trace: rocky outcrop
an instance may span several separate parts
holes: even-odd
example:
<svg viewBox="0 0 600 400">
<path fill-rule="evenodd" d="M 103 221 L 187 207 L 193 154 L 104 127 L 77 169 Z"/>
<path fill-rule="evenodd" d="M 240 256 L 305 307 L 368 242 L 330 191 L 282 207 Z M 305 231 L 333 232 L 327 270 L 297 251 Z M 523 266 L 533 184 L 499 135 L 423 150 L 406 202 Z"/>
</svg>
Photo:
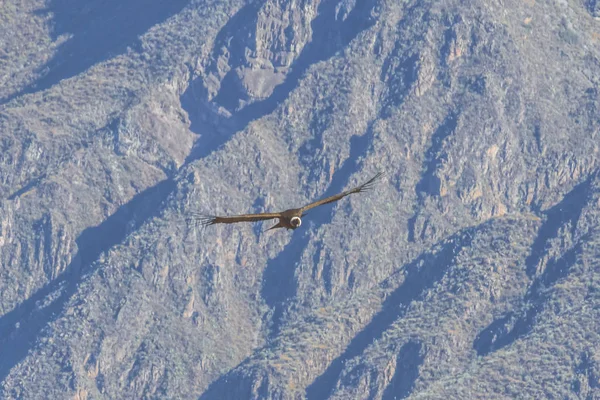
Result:
<svg viewBox="0 0 600 400">
<path fill-rule="evenodd" d="M 120 2 L 90 1 L 86 6 L 55 0 L 45 5 L 5 6 L 0 25 L 0 184 L 0 374 L 2 398 L 192 398 L 210 399 L 487 398 L 593 398 L 598 395 L 598 310 L 600 199 L 598 152 L 600 61 L 594 3 L 490 2 L 299 1 Z M 190 216 L 197 212 L 227 214 L 287 209 L 351 187 L 380 171 L 387 173 L 375 189 L 311 211 L 296 232 L 268 231 L 261 223 L 202 227 Z"/>
</svg>

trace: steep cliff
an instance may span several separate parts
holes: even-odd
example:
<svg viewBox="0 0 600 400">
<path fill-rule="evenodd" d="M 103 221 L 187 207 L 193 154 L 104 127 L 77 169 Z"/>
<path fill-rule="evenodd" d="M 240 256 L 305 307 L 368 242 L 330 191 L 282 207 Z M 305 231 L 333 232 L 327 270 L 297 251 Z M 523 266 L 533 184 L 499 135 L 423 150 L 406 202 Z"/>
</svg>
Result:
<svg viewBox="0 0 600 400">
<path fill-rule="evenodd" d="M 595 398 L 600 396 L 600 24 L 596 2 L 351 0 L 147 1 L 10 0 L 0 5 L 0 370 L 1 398 L 199 398 L 204 399 Z M 378 171 L 387 173 L 374 189 L 310 211 L 297 231 L 265 231 L 273 222 L 202 227 L 188 217 L 195 212 L 222 214 L 262 212 L 292 208 L 363 182 Z"/>
</svg>

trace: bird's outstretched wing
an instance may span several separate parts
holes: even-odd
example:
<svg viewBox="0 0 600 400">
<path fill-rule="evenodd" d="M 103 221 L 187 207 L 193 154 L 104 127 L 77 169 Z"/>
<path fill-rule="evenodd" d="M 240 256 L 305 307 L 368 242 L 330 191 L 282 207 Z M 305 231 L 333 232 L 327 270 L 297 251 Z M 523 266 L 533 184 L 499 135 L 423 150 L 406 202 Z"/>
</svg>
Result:
<svg viewBox="0 0 600 400">
<path fill-rule="evenodd" d="M 309 204 L 301 208 L 302 212 L 303 212 L 316 207 L 322 205 L 337 201 L 346 196 L 355 193 L 360 193 L 371 189 L 375 181 L 379 179 L 384 173 L 380 172 L 369 180 L 361 185 L 349 190 L 343 192 L 317 201 Z"/>
<path fill-rule="evenodd" d="M 186 218 L 190 221 L 197 222 L 204 226 L 212 225 L 220 223 L 225 223 L 250 222 L 266 220 L 273 219 L 281 217 L 281 213 L 271 213 L 251 214 L 247 214 L 231 216 L 215 216 L 202 214 L 192 213 Z"/>
</svg>

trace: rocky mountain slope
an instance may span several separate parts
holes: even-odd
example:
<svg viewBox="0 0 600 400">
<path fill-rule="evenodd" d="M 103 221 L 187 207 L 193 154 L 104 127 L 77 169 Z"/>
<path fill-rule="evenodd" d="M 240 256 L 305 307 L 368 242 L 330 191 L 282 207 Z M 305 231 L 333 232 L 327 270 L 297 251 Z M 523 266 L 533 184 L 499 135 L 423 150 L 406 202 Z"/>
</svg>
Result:
<svg viewBox="0 0 600 400">
<path fill-rule="evenodd" d="M 594 0 L 528 1 L 254 0 L 128 1 L 6 0 L 0 8 L 0 398 L 101 399 L 136 398 L 275 399 L 600 398 L 600 3 Z M 374 190 L 310 211 L 297 231 L 264 231 L 272 222 L 202 227 L 188 216 L 198 212 L 225 214 L 271 211 L 295 207 L 365 181 L 379 171 L 387 173 Z"/>
</svg>

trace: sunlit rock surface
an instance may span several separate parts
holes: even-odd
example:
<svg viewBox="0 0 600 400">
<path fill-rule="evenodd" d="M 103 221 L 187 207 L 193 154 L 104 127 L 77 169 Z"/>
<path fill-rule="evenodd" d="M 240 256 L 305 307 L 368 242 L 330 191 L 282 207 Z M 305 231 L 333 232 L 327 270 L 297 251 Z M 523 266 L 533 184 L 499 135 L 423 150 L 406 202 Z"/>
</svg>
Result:
<svg viewBox="0 0 600 400">
<path fill-rule="evenodd" d="M 598 398 L 600 394 L 600 19 L 599 2 L 482 1 L 300 0 L 295 1 L 29 0 L 6 0 L 0 8 L 0 397 L 8 399 L 72 398 L 81 400 L 122 398 L 275 399 Z M 386 174 L 373 190 L 310 211 L 297 231 L 263 231 L 274 222 L 212 226 L 204 229 L 188 217 L 193 213 L 226 214 L 275 211 L 295 207 L 362 183 L 381 170 Z"/>
</svg>

